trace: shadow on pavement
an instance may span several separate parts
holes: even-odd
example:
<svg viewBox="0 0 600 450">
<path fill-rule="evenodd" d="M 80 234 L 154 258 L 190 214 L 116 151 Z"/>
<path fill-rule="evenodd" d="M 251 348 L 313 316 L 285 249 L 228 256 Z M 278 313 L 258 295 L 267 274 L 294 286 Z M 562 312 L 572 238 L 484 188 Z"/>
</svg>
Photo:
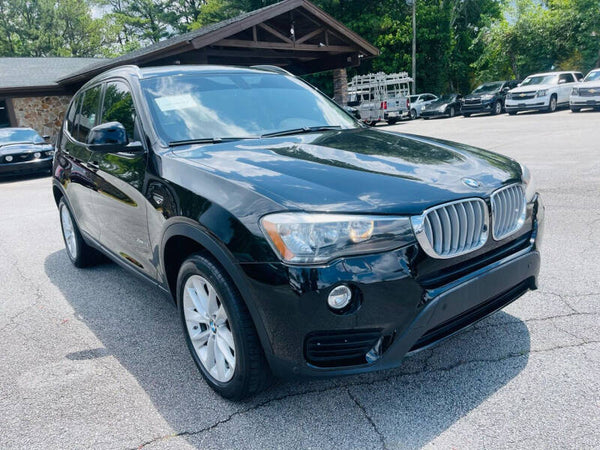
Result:
<svg viewBox="0 0 600 450">
<path fill-rule="evenodd" d="M 222 399 L 206 386 L 188 354 L 176 310 L 171 301 L 156 288 L 111 263 L 80 271 L 72 266 L 65 252 L 61 250 L 48 256 L 45 262 L 45 272 L 72 306 L 76 315 L 103 344 L 103 348 L 91 348 L 64 356 L 73 361 L 113 356 L 127 370 L 145 392 L 159 413 L 179 437 L 193 446 L 230 447 L 232 434 L 255 447 L 320 446 L 358 447 L 386 442 L 390 447 L 418 448 L 426 444 L 477 407 L 521 372 L 527 364 L 530 338 L 526 324 L 505 312 L 497 313 L 476 326 L 436 347 L 409 357 L 399 369 L 364 375 L 326 380 L 279 381 L 267 391 L 245 402 L 234 403 Z M 135 445 L 141 445 L 149 436 L 143 436 Z"/>
</svg>

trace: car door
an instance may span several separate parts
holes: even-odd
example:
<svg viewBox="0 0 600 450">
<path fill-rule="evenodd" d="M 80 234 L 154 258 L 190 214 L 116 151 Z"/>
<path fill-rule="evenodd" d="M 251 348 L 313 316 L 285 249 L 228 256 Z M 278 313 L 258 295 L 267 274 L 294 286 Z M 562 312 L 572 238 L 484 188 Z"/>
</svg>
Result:
<svg viewBox="0 0 600 450">
<path fill-rule="evenodd" d="M 558 98 L 557 96 L 558 103 L 565 103 L 569 101 L 570 94 L 575 81 L 573 74 L 569 73 L 559 74 L 559 79 Z"/>
<path fill-rule="evenodd" d="M 96 240 L 99 236 L 98 222 L 93 209 L 91 198 L 91 194 L 95 188 L 96 180 L 95 173 L 90 170 L 88 163 L 92 153 L 85 143 L 90 129 L 95 125 L 100 105 L 101 86 L 94 86 L 82 92 L 78 93 L 71 103 L 64 125 L 59 145 L 62 161 L 64 185 L 70 207 L 80 229 Z"/>
<path fill-rule="evenodd" d="M 100 240 L 102 245 L 119 258 L 150 276 L 155 276 L 154 266 L 151 262 L 152 258 L 147 225 L 147 202 L 144 194 L 148 153 L 140 145 L 131 151 L 111 152 L 95 151 L 90 159 L 98 179 L 97 189 L 93 194 L 94 205 L 100 224 Z M 124 126 L 129 142 L 140 141 L 140 128 L 130 87 L 124 80 L 106 81 L 99 123 L 118 122 Z"/>
<path fill-rule="evenodd" d="M 421 107 L 420 105 L 421 110 L 426 105 L 428 105 L 432 103 L 436 100 L 437 100 L 437 97 L 431 94 L 426 94 L 421 97 Z"/>
</svg>

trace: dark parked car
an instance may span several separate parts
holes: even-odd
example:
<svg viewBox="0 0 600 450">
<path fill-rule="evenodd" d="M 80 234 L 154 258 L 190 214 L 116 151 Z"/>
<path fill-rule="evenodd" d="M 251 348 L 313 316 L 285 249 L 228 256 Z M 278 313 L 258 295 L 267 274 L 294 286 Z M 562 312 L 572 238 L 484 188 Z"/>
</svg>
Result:
<svg viewBox="0 0 600 450">
<path fill-rule="evenodd" d="M 30 128 L 0 128 L 0 175 L 11 175 L 45 171 L 47 172 L 51 170 L 54 147 L 47 142 L 48 137 L 42 137 L 34 130 Z"/>
<path fill-rule="evenodd" d="M 473 114 L 480 113 L 488 113 L 492 115 L 501 114 L 504 110 L 504 104 L 507 92 L 512 89 L 518 86 L 518 80 L 511 80 L 509 81 L 497 81 L 485 83 L 479 86 L 470 94 L 465 97 L 462 106 L 462 112 L 465 117 L 469 117 Z"/>
<path fill-rule="evenodd" d="M 421 111 L 421 116 L 427 120 L 431 118 L 446 117 L 453 117 L 456 115 L 461 113 L 462 102 L 463 96 L 459 94 L 444 94 L 436 100 L 423 107 Z"/>
<path fill-rule="evenodd" d="M 94 263 L 99 251 L 174 296 L 191 356 L 209 385 L 226 398 L 240 398 L 257 392 L 266 385 L 270 375 L 329 376 L 364 372 L 398 366 L 406 354 L 429 347 L 501 308 L 537 286 L 540 258 L 538 244 L 541 236 L 544 210 L 527 169 L 512 159 L 462 144 L 368 128 L 296 77 L 273 70 L 211 66 L 127 67 L 112 70 L 90 81 L 74 96 L 58 141 L 53 187 L 69 259 L 79 268 Z"/>
</svg>

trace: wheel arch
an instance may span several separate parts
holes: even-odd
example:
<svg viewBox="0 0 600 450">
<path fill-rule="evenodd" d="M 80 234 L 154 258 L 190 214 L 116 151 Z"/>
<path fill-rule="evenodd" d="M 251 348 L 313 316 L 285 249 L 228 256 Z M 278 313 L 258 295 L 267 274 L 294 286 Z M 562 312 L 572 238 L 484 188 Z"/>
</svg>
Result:
<svg viewBox="0 0 600 450">
<path fill-rule="evenodd" d="M 213 258 L 229 277 L 240 295 L 249 311 L 267 357 L 272 354 L 272 350 L 266 329 L 252 296 L 250 288 L 242 269 L 226 246 L 220 242 L 209 231 L 193 220 L 185 218 L 171 218 L 164 229 L 159 250 L 160 254 L 160 266 L 166 285 L 172 296 L 174 302 L 177 303 L 177 277 L 182 264 L 191 254 L 199 252 L 204 253 Z"/>
</svg>

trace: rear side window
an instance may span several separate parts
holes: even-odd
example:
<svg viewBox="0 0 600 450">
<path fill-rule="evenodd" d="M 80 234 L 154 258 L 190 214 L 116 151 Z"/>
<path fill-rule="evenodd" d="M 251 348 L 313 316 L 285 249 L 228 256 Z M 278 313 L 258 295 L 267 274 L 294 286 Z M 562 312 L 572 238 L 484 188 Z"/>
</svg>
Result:
<svg viewBox="0 0 600 450">
<path fill-rule="evenodd" d="M 134 127 L 136 115 L 131 92 L 128 86 L 125 83 L 118 81 L 106 83 L 102 112 L 101 123 L 114 122 L 119 122 L 125 127 L 129 141 L 134 141 Z"/>
<path fill-rule="evenodd" d="M 566 83 L 571 83 L 575 81 L 573 75 L 569 74 L 561 74 L 559 79 L 561 80 L 565 80 Z"/>
<path fill-rule="evenodd" d="M 73 137 L 81 142 L 86 142 L 89 132 L 95 125 L 99 108 L 101 89 L 100 85 L 84 91 L 80 113 L 75 122 L 78 127 L 77 134 Z"/>
<path fill-rule="evenodd" d="M 69 110 L 67 114 L 66 123 L 68 133 L 74 136 L 75 122 L 81 102 L 81 95 L 77 95 L 72 102 Z"/>
</svg>

